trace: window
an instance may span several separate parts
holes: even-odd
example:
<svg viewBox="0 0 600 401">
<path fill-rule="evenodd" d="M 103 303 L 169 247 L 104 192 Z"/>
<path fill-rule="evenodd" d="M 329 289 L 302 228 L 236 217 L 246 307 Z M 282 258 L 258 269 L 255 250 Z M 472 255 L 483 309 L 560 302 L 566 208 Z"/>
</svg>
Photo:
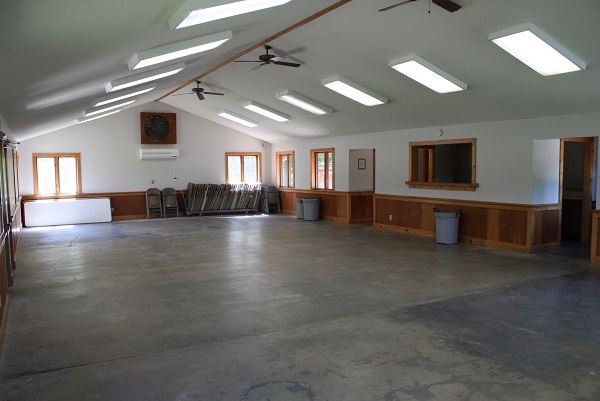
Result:
<svg viewBox="0 0 600 401">
<path fill-rule="evenodd" d="M 409 142 L 410 180 L 405 182 L 410 188 L 448 189 L 453 190 L 469 190 L 473 191 L 479 186 L 476 182 L 476 139 L 461 139 L 457 140 L 414 142 Z"/>
<path fill-rule="evenodd" d="M 334 190 L 334 148 L 329 148 L 327 149 L 315 149 L 311 150 L 311 173 L 312 189 Z"/>
<path fill-rule="evenodd" d="M 261 168 L 261 153 L 241 152 L 226 152 L 226 175 L 227 183 L 243 183 L 254 184 L 262 181 Z"/>
<path fill-rule="evenodd" d="M 294 151 L 285 151 L 283 152 L 276 152 L 277 178 L 277 186 L 281 188 L 295 188 L 294 169 L 295 169 L 294 162 Z"/>
<path fill-rule="evenodd" d="M 80 153 L 33 153 L 34 173 L 34 193 L 37 195 L 60 195 L 77 194 L 81 193 L 81 174 Z"/>
</svg>

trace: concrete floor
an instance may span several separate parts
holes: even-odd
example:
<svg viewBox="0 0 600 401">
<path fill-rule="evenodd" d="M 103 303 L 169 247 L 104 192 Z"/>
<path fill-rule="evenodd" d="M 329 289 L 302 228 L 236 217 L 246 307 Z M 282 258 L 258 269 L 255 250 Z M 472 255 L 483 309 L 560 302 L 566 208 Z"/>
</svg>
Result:
<svg viewBox="0 0 600 401">
<path fill-rule="evenodd" d="M 590 268 L 587 254 L 579 249 L 528 255 L 469 245 L 437 245 L 434 240 L 378 230 L 366 225 L 350 225 L 296 220 L 293 216 L 221 216 L 161 219 L 24 230 L 15 277 L 8 327 L 0 362 L 0 400 L 45 400 L 278 401 L 515 400 L 600 400 L 600 270 Z"/>
</svg>

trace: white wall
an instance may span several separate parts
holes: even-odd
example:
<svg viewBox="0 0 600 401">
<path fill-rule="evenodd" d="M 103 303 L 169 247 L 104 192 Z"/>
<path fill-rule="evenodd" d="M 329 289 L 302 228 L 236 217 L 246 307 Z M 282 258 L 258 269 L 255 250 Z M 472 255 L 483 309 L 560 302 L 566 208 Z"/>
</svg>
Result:
<svg viewBox="0 0 600 401">
<path fill-rule="evenodd" d="M 81 152 L 82 176 L 83 193 L 143 191 L 150 187 L 185 189 L 188 182 L 201 183 L 225 183 L 225 151 L 262 152 L 263 166 L 263 181 L 270 185 L 270 145 L 249 136 L 160 103 L 128 109 L 110 116 L 23 141 L 19 146 L 21 194 L 33 194 L 33 171 L 32 153 L 45 152 Z M 169 160 L 139 160 L 140 139 L 140 112 L 173 112 L 177 114 L 177 145 L 161 146 L 179 148 L 179 157 L 176 163 L 178 180 L 173 182 L 173 162 Z"/>
<path fill-rule="evenodd" d="M 263 153 L 263 183 L 270 184 L 275 183 L 275 151 L 295 150 L 296 189 L 310 189 L 310 149 L 335 147 L 335 190 L 350 191 L 350 149 L 376 149 L 376 193 L 383 194 L 528 204 L 547 203 L 539 200 L 549 200 L 540 188 L 539 173 L 542 166 L 534 164 L 534 140 L 555 139 L 566 137 L 594 137 L 599 135 L 600 113 L 436 127 L 307 140 L 295 140 L 270 145 L 256 139 L 161 103 L 155 103 L 151 109 L 147 105 L 129 109 L 114 115 L 23 141 L 19 146 L 21 193 L 33 194 L 32 152 L 80 152 L 82 160 L 83 191 L 87 193 L 141 191 L 153 186 L 160 188 L 170 186 L 184 190 L 189 182 L 223 183 L 225 179 L 225 151 L 258 151 Z M 461 138 L 477 138 L 477 165 L 476 178 L 480 186 L 475 192 L 410 189 L 405 183 L 409 176 L 408 142 L 416 141 Z M 139 115 L 141 111 L 177 112 L 178 145 L 180 156 L 177 162 L 177 182 L 172 182 L 173 166 L 171 161 L 139 161 L 140 135 Z M 441 139 L 436 136 L 438 128 L 445 132 Z M 542 152 L 556 152 L 553 148 Z"/>
<path fill-rule="evenodd" d="M 532 204 L 547 204 L 559 202 L 560 174 L 560 139 L 550 139 L 546 140 L 533 140 L 532 170 L 533 172 L 532 189 Z"/>
<path fill-rule="evenodd" d="M 539 193 L 537 187 L 534 195 L 533 152 L 533 141 L 537 139 L 555 139 L 565 137 L 589 137 L 598 136 L 600 132 L 600 112 L 579 115 L 559 116 L 540 118 L 413 129 L 350 136 L 290 141 L 272 145 L 272 151 L 289 150 L 296 150 L 296 189 L 310 189 L 310 149 L 331 147 L 335 148 L 335 189 L 341 191 L 349 191 L 348 159 L 350 149 L 376 148 L 376 193 L 383 194 L 513 203 L 522 204 L 533 204 Z M 409 177 L 409 142 L 442 139 L 464 139 L 465 138 L 477 138 L 477 162 L 476 179 L 480 186 L 476 191 L 451 191 L 420 189 L 410 189 L 405 183 Z M 443 129 L 444 134 L 442 138 L 436 136 L 437 129 Z M 273 166 L 271 173 L 274 178 L 275 171 Z"/>
<path fill-rule="evenodd" d="M 374 166 L 373 153 L 373 149 L 351 149 L 349 152 L 349 191 L 373 191 L 373 170 Z M 365 169 L 358 169 L 358 158 L 366 160 Z"/>
</svg>

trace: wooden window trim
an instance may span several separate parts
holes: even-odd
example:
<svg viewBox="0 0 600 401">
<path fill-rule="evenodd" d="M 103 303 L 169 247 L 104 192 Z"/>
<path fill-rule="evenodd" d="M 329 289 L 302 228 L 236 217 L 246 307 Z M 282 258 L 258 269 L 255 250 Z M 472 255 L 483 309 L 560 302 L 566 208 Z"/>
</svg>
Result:
<svg viewBox="0 0 600 401">
<path fill-rule="evenodd" d="M 41 197 L 71 197 L 82 193 L 81 157 L 80 153 L 33 153 L 32 156 L 33 161 L 34 185 L 34 195 Z M 55 158 L 55 194 L 40 195 L 38 188 L 38 176 L 37 159 L 40 158 Z M 62 157 L 74 157 L 76 161 L 77 178 L 76 181 L 77 189 L 75 194 L 60 194 L 60 175 L 58 159 Z"/>
<path fill-rule="evenodd" d="M 335 191 L 335 152 L 334 148 L 322 148 L 320 149 L 311 149 L 311 189 L 318 191 Z M 332 177 L 331 188 L 317 188 L 318 170 L 316 165 L 317 163 L 317 153 L 332 153 L 332 161 L 331 165 L 332 173 Z"/>
<path fill-rule="evenodd" d="M 281 163 L 281 156 L 288 155 L 288 176 L 289 174 L 289 169 L 290 169 L 289 165 L 290 155 L 292 158 L 295 166 L 295 151 L 291 150 L 292 151 L 286 151 L 276 152 L 276 181 L 277 187 L 282 188 L 295 188 L 295 178 L 293 185 L 282 187 L 281 182 L 282 184 Z M 288 182 L 290 182 L 289 175 L 288 177 Z"/>
<path fill-rule="evenodd" d="M 242 161 L 241 178 L 243 183 L 244 181 L 243 156 L 256 156 L 258 164 L 257 169 L 257 182 L 262 184 L 262 152 L 225 152 L 225 170 L 226 178 L 225 176 L 226 183 L 229 183 L 229 179 L 228 158 L 231 156 L 240 156 Z"/>
<path fill-rule="evenodd" d="M 476 138 L 467 138 L 465 139 L 441 140 L 429 141 L 409 142 L 409 175 L 410 179 L 404 183 L 411 188 L 450 190 L 475 191 L 480 186 L 476 181 Z M 418 153 L 419 149 L 432 149 L 437 145 L 448 145 L 451 144 L 471 144 L 471 183 L 454 183 L 432 182 L 433 176 L 433 151 L 429 159 L 427 167 L 429 182 L 424 182 L 418 181 Z"/>
</svg>

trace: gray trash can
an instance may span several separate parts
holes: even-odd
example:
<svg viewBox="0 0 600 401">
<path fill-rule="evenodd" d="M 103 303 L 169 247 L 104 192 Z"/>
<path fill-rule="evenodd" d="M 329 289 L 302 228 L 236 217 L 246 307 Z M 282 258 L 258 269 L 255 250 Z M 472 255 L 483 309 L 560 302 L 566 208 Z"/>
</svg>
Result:
<svg viewBox="0 0 600 401">
<path fill-rule="evenodd" d="M 458 243 L 458 237 L 459 219 L 461 212 L 460 208 L 457 212 L 439 212 L 437 208 L 434 208 L 436 227 L 436 242 L 440 244 L 454 244 Z"/>
<path fill-rule="evenodd" d="M 311 220 L 309 221 L 319 220 L 319 211 L 320 199 L 314 199 L 304 198 L 304 220 Z"/>
<path fill-rule="evenodd" d="M 297 220 L 298 219 L 304 219 L 304 205 L 303 203 L 304 199 L 302 198 L 296 198 Z"/>
</svg>

